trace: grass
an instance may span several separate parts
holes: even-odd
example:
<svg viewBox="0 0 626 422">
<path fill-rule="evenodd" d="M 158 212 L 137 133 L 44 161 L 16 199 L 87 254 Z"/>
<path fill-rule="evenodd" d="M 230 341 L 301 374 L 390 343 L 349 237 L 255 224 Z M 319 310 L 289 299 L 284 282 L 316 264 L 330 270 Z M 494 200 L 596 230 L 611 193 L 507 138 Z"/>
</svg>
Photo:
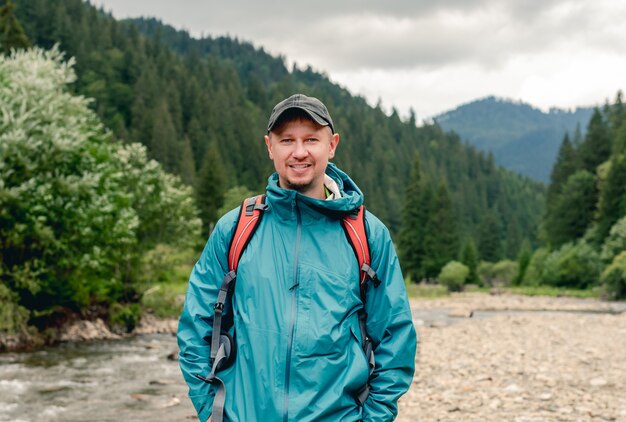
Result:
<svg viewBox="0 0 626 422">
<path fill-rule="evenodd" d="M 449 293 L 446 287 L 441 285 L 435 284 L 429 284 L 421 283 L 419 284 L 413 283 L 407 280 L 405 284 L 408 296 L 413 299 L 432 299 L 441 298 L 449 296 Z"/>
<path fill-rule="evenodd" d="M 590 298 L 599 299 L 601 295 L 600 291 L 597 289 L 584 289 L 586 290 L 559 288 L 548 286 L 511 286 L 503 288 L 504 291 L 508 293 L 529 296 L 538 296 L 561 297 Z"/>
<path fill-rule="evenodd" d="M 547 286 L 509 286 L 497 288 L 498 292 L 527 296 L 571 297 L 576 298 L 590 298 L 599 299 L 601 296 L 599 289 L 588 289 L 584 290 L 574 289 L 559 288 Z M 451 296 L 446 287 L 438 284 L 413 283 L 407 280 L 405 284 L 409 298 L 416 299 L 432 299 L 443 298 Z M 493 289 L 490 287 L 466 286 L 464 292 L 475 292 L 490 293 Z"/>
</svg>

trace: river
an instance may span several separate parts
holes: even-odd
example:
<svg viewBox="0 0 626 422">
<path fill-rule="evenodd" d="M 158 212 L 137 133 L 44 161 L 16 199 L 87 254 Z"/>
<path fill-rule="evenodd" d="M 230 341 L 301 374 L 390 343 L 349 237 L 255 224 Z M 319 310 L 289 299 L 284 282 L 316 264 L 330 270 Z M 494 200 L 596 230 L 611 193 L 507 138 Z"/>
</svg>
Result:
<svg viewBox="0 0 626 422">
<path fill-rule="evenodd" d="M 39 351 L 27 353 L 16 353 L 0 355 L 0 422 L 58 421 L 188 421 L 196 419 L 194 409 L 186 397 L 187 388 L 182 378 L 177 362 L 167 359 L 168 355 L 176 350 L 176 338 L 169 334 L 139 336 L 119 341 L 109 341 L 86 343 L 69 343 Z"/>
</svg>

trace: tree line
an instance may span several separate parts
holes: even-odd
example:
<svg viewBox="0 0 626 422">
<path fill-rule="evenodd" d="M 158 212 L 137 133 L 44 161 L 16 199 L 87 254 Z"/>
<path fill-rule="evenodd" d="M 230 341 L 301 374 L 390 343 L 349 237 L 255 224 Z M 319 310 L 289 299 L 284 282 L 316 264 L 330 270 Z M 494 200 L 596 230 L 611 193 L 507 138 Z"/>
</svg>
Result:
<svg viewBox="0 0 626 422">
<path fill-rule="evenodd" d="M 336 162 L 356 179 L 366 195 L 366 204 L 400 237 L 411 237 L 410 229 L 425 228 L 421 246 L 430 252 L 429 259 L 420 258 L 427 278 L 450 257 L 476 242 L 482 260 L 516 255 L 523 239 L 535 245 L 537 224 L 542 213 L 543 186 L 497 167 L 492 157 L 462 143 L 456 134 L 444 132 L 436 123 L 417 127 L 414 113 L 402 120 L 396 110 L 387 113 L 379 106 L 373 107 L 309 67 L 286 69 L 283 58 L 275 58 L 247 43 L 227 38 L 197 40 L 153 20 L 117 21 L 105 12 L 78 0 L 18 0 L 2 4 L 0 45 L 7 51 L 37 46 L 2 58 L 0 83 L 5 121 L 0 131 L 0 152 L 2 156 L 0 274 L 0 301 L 7 316 L 1 330 L 77 312 L 93 309 L 132 326 L 142 289 L 141 264 L 145 256 L 161 243 L 180 244 L 203 238 L 224 209 L 244 193 L 261 191 L 272 168 L 262 140 L 270 108 L 279 100 L 298 91 L 324 99 L 344 137 Z M 416 198 L 428 208 L 421 220 L 411 221 L 408 216 L 412 197 L 406 190 L 412 186 L 419 192 Z M 413 270 L 407 241 L 399 240 L 400 255 L 411 276 L 418 280 L 421 270 Z"/>
<path fill-rule="evenodd" d="M 17 12 L 26 32 L 34 44 L 49 48 L 57 41 L 68 56 L 76 57 L 76 92 L 94 99 L 93 108 L 118 138 L 146 145 L 150 154 L 169 171 L 180 175 L 186 183 L 194 187 L 200 201 L 206 233 L 223 201 L 226 190 L 241 186 L 253 192 L 261 192 L 272 169 L 262 139 L 269 113 L 276 102 L 297 91 L 324 99 L 343 138 L 335 161 L 353 176 L 365 194 L 368 207 L 389 225 L 394 234 L 400 230 L 405 186 L 410 176 L 412 156 L 418 151 L 425 172 L 447 184 L 461 235 L 474 237 L 484 214 L 493 209 L 500 221 L 500 238 L 505 239 L 511 225 L 536 245 L 536 228 L 542 212 L 543 186 L 516 176 L 497 167 L 489 156 L 463 144 L 457 135 L 445 132 L 435 124 L 417 128 L 415 115 L 403 120 L 394 109 L 388 116 L 380 107 L 372 107 L 309 67 L 286 69 L 283 57 L 274 57 L 248 43 L 226 37 L 195 39 L 153 19 L 120 21 L 80 0 L 61 0 L 56 2 L 16 0 Z"/>
</svg>

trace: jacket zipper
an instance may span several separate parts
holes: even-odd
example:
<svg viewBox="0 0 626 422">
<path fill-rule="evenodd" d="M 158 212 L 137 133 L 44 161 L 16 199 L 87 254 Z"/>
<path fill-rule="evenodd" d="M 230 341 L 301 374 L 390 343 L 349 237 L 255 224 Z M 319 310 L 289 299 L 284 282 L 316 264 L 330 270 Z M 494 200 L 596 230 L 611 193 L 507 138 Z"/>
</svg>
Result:
<svg viewBox="0 0 626 422">
<path fill-rule="evenodd" d="M 297 223 L 294 265 L 292 293 L 291 314 L 288 347 L 286 360 L 285 383 L 285 392 L 283 420 L 284 422 L 288 422 L 289 387 L 290 381 L 291 356 L 293 345 L 293 340 L 297 315 L 296 311 L 297 309 L 298 273 L 298 263 L 300 243 L 301 233 L 301 216 L 294 197 L 292 203 L 296 212 Z"/>
</svg>

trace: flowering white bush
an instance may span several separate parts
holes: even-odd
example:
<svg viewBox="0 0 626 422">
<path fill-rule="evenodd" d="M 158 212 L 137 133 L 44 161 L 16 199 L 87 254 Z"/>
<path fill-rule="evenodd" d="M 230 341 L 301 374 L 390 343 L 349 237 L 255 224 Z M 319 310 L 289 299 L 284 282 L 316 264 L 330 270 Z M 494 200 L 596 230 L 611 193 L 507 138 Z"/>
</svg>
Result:
<svg viewBox="0 0 626 422">
<path fill-rule="evenodd" d="M 136 144 L 124 145 L 114 142 L 93 111 L 88 108 L 89 100 L 68 92 L 67 85 L 75 80 L 72 60 L 66 61 L 56 47 L 49 51 L 40 49 L 22 50 L 0 58 L 0 280 L 20 297 L 20 304 L 30 309 L 42 310 L 61 305 L 79 309 L 95 301 L 108 302 L 132 297 L 137 262 L 142 254 L 157 243 L 186 243 L 199 234 L 200 225 L 191 190 L 183 185 L 177 177 L 165 173 L 157 162 L 148 159 L 145 148 Z"/>
</svg>

